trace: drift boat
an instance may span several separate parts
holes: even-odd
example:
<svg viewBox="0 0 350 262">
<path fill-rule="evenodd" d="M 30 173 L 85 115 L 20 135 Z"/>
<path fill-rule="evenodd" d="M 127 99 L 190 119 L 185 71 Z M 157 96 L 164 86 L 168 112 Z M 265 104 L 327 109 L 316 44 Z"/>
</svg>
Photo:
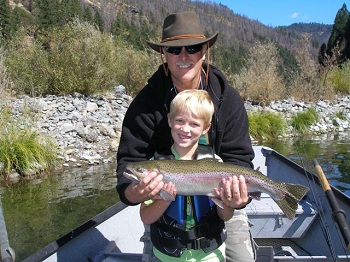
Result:
<svg viewBox="0 0 350 262">
<path fill-rule="evenodd" d="M 260 201 L 254 200 L 245 208 L 252 226 L 252 234 L 259 247 L 257 262 L 279 261 L 283 262 L 294 261 L 294 262 L 350 261 L 350 243 L 349 231 L 350 217 L 345 215 L 350 213 L 350 197 L 328 184 L 322 171 L 315 160 L 316 172 L 317 176 L 269 147 L 254 146 L 255 156 L 253 163 L 256 168 L 272 180 L 305 185 L 311 189 L 298 204 L 296 216 L 291 220 L 286 217 L 274 201 L 266 194 L 262 194 Z M 144 228 L 139 216 L 139 206 L 130 207 L 119 202 L 70 232 L 56 241 L 49 244 L 34 254 L 24 260 L 24 262 L 77 262 L 84 261 L 99 262 L 142 261 L 142 255 L 143 243 L 140 239 L 144 232 Z"/>
</svg>

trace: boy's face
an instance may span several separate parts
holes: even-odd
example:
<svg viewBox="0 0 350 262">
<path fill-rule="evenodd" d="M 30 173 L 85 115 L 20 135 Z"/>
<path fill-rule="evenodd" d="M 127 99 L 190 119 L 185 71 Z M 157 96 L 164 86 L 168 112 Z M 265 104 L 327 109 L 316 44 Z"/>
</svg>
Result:
<svg viewBox="0 0 350 262">
<path fill-rule="evenodd" d="M 198 145 L 198 141 L 201 135 L 207 133 L 210 127 L 205 126 L 203 119 L 199 118 L 188 110 L 180 110 L 174 114 L 173 118 L 171 120 L 168 116 L 168 123 L 171 130 L 171 134 L 174 141 L 174 146 L 181 148 L 187 149 L 189 150 Z"/>
</svg>

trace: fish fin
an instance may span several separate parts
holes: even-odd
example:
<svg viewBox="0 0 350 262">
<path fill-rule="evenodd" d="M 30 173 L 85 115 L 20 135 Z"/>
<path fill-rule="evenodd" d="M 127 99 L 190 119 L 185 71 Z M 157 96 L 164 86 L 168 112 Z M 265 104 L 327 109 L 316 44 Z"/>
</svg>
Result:
<svg viewBox="0 0 350 262">
<path fill-rule="evenodd" d="M 209 196 L 209 197 L 219 208 L 223 209 L 223 202 L 218 198 L 213 196 Z"/>
<path fill-rule="evenodd" d="M 282 210 L 287 217 L 288 219 L 292 220 L 295 215 L 296 211 L 298 207 L 298 203 L 305 195 L 309 190 L 309 188 L 305 186 L 301 185 L 293 184 L 283 184 L 285 188 L 285 192 L 281 191 L 282 197 L 279 199 L 275 200 L 278 205 Z"/>
<path fill-rule="evenodd" d="M 298 206 L 298 202 L 295 198 L 286 196 L 281 199 L 276 201 L 276 202 L 288 219 L 292 220 L 294 217 Z"/>
<path fill-rule="evenodd" d="M 261 199 L 261 192 L 249 192 L 249 195 L 252 199 L 259 200 Z"/>
<path fill-rule="evenodd" d="M 209 161 L 220 162 L 219 159 L 215 158 L 206 157 L 201 159 L 195 160 L 198 161 Z"/>
<path fill-rule="evenodd" d="M 168 191 L 164 189 L 161 189 L 159 193 L 162 199 L 168 201 L 174 201 L 175 199 L 175 197 Z"/>
<path fill-rule="evenodd" d="M 260 166 L 258 166 L 255 170 L 255 171 L 259 171 L 260 170 Z"/>
<path fill-rule="evenodd" d="M 286 188 L 288 192 L 295 196 L 298 200 L 299 201 L 304 197 L 309 190 L 309 188 L 305 186 L 297 184 L 286 184 Z"/>
</svg>

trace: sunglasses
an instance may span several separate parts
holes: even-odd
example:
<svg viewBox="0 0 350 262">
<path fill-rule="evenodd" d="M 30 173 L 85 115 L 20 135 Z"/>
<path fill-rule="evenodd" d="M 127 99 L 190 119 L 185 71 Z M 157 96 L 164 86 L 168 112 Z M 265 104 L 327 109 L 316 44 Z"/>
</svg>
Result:
<svg viewBox="0 0 350 262">
<path fill-rule="evenodd" d="M 188 54 L 194 54 L 202 50 L 203 46 L 203 44 L 199 44 L 197 45 L 188 46 L 170 47 L 164 47 L 164 50 L 168 53 L 175 55 L 179 55 L 181 52 L 183 47 L 185 49 Z"/>
</svg>

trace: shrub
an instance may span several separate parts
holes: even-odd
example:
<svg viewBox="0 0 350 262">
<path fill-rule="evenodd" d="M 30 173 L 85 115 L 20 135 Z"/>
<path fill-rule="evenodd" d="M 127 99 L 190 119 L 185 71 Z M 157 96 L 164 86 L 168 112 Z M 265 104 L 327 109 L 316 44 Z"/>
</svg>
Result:
<svg viewBox="0 0 350 262">
<path fill-rule="evenodd" d="M 263 112 L 253 113 L 248 115 L 249 121 L 249 129 L 250 133 L 253 138 L 258 140 L 265 139 L 272 139 L 284 135 L 287 125 L 283 117 L 275 113 Z"/>
<path fill-rule="evenodd" d="M 332 86 L 336 93 L 345 94 L 350 94 L 350 61 L 347 61 L 339 67 L 333 67 L 333 68 L 329 74 L 329 81 L 331 82 L 331 86 Z"/>
<path fill-rule="evenodd" d="M 11 114 L 10 110 L 3 109 L 0 113 L 1 120 L 0 125 L 0 174 L 7 178 L 13 170 L 22 175 L 29 175 L 34 174 L 51 169 L 57 161 L 57 155 L 58 151 L 56 146 L 46 137 L 41 136 L 37 133 L 31 131 L 30 124 L 26 125 L 24 121 L 11 121 Z"/>
<path fill-rule="evenodd" d="M 156 55 L 154 51 L 149 52 L 132 49 L 126 46 L 119 46 L 117 50 L 118 55 L 117 58 L 117 67 L 115 71 L 116 78 L 118 79 L 118 83 L 122 84 L 127 87 L 128 93 L 133 97 L 146 84 L 149 77 L 153 74 L 157 66 L 160 59 L 160 55 Z"/>
<path fill-rule="evenodd" d="M 283 79 L 278 73 L 278 68 L 279 56 L 277 46 L 272 42 L 264 44 L 258 43 L 250 48 L 250 56 L 247 60 L 245 66 L 238 75 L 235 75 L 234 81 L 242 95 L 245 99 L 249 97 L 254 100 L 266 105 L 270 103 L 271 101 L 281 99 L 285 93 Z"/>
<path fill-rule="evenodd" d="M 346 116 L 344 112 L 345 111 L 340 111 L 336 113 L 336 117 L 342 120 L 346 120 Z"/>
<path fill-rule="evenodd" d="M 102 92 L 111 89 L 116 83 L 115 75 L 116 57 L 116 51 L 112 37 L 110 35 L 102 33 L 92 25 L 86 22 L 81 22 L 77 19 L 72 22 L 67 24 L 61 28 L 54 28 L 48 31 L 46 35 L 41 35 L 40 41 L 46 45 L 47 53 L 48 66 L 46 70 L 48 82 L 48 90 L 44 93 L 65 94 L 70 94 L 76 92 L 86 95 L 90 95 L 96 92 Z"/>
<path fill-rule="evenodd" d="M 307 128 L 314 124 L 317 121 L 318 117 L 315 109 L 313 108 L 309 108 L 307 111 L 299 113 L 292 117 L 291 124 L 294 130 L 299 131 L 303 133 L 307 130 Z"/>
<path fill-rule="evenodd" d="M 7 69 L 4 64 L 4 52 L 3 48 L 0 48 L 0 98 L 1 96 L 0 103 L 0 110 L 7 106 L 8 102 L 9 99 L 8 99 L 10 91 L 13 89 L 13 84 L 9 77 L 7 70 Z"/>
<path fill-rule="evenodd" d="M 24 93 L 34 96 L 45 94 L 67 95 L 77 92 L 88 96 L 97 93 L 102 93 L 110 90 L 115 86 L 119 84 L 126 86 L 130 93 L 135 93 L 142 88 L 153 71 L 159 57 L 144 51 L 134 49 L 133 47 L 119 40 L 115 41 L 111 35 L 101 32 L 96 28 L 88 23 L 75 20 L 60 28 L 52 28 L 44 33 L 43 32 L 36 38 L 28 36 L 24 30 L 20 30 L 8 46 L 6 61 L 9 71 L 14 82 L 18 93 Z"/>
<path fill-rule="evenodd" d="M 299 101 L 315 101 L 321 98 L 332 98 L 332 92 L 320 83 L 321 81 L 318 73 L 319 71 L 319 67 L 317 63 L 314 59 L 310 54 L 311 46 L 310 36 L 304 33 L 301 37 L 301 43 L 300 48 L 295 50 L 295 57 L 297 61 L 298 67 L 300 70 L 293 72 L 292 76 L 292 80 L 289 89 L 290 90 L 289 94 L 295 99 Z"/>
<path fill-rule="evenodd" d="M 9 75 L 14 84 L 14 89 L 18 94 L 25 93 L 34 96 L 43 93 L 48 89 L 48 62 L 47 53 L 44 49 L 43 45 L 28 34 L 24 28 L 19 29 L 9 43 L 8 41 L 5 58 L 5 64 L 8 70 Z"/>
<path fill-rule="evenodd" d="M 19 32 L 16 39 L 11 42 L 6 62 L 16 87 L 16 91 L 20 93 L 25 93 L 34 96 L 45 94 L 51 94 L 64 95 L 76 92 L 86 95 L 90 95 L 96 92 L 102 92 L 112 88 L 117 82 L 115 75 L 117 62 L 116 57 L 116 52 L 113 40 L 109 35 L 103 34 L 91 25 L 76 20 L 60 28 L 53 28 L 40 35 L 37 39 L 27 36 L 25 32 Z"/>
</svg>

